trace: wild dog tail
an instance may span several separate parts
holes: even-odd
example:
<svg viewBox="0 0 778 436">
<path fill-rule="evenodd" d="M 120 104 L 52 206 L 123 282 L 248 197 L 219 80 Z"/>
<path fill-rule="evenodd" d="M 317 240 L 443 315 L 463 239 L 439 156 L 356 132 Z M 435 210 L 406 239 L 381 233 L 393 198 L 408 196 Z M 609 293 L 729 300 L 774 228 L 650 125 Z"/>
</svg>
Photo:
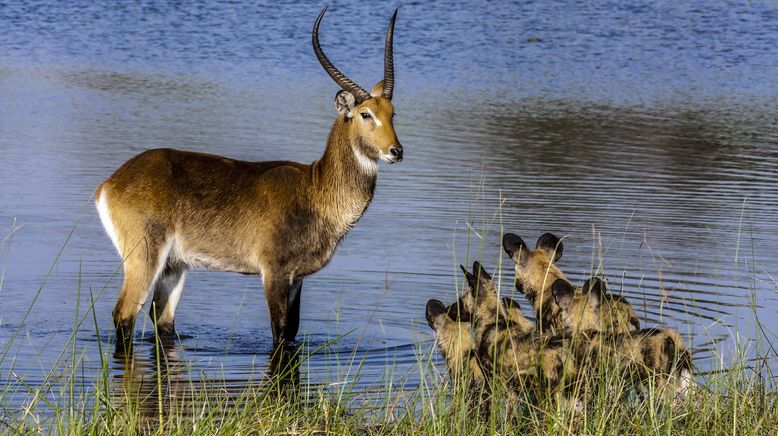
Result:
<svg viewBox="0 0 778 436">
<path fill-rule="evenodd" d="M 688 350 L 684 348 L 679 355 L 678 366 L 678 381 L 676 385 L 676 396 L 681 398 L 685 397 L 694 383 L 693 376 L 691 355 Z"/>
<path fill-rule="evenodd" d="M 667 334 L 664 345 L 664 352 L 666 356 L 670 358 L 669 363 L 668 374 L 672 375 L 676 377 L 675 393 L 677 397 L 683 398 L 689 390 L 694 382 L 693 377 L 693 369 L 691 355 L 680 336 L 675 330 L 670 329 L 665 333 Z"/>
</svg>

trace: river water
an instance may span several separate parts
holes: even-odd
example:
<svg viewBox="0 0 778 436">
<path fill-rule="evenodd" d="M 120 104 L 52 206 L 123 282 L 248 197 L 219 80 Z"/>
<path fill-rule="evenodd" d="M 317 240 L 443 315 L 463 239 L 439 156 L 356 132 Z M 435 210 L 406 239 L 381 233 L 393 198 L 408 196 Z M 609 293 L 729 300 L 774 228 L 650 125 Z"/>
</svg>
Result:
<svg viewBox="0 0 778 436">
<path fill-rule="evenodd" d="M 597 271 L 632 302 L 645 324 L 677 327 L 688 341 L 700 372 L 726 366 L 733 343 L 750 344 L 750 352 L 777 342 L 778 219 L 778 10 L 774 1 L 713 5 L 697 0 L 688 2 L 482 2 L 400 2 L 395 39 L 397 133 L 405 148 L 405 160 L 399 165 L 380 165 L 376 195 L 366 214 L 344 240 L 327 267 L 304 282 L 300 337 L 309 351 L 339 339 L 304 362 L 301 375 L 309 384 L 347 383 L 366 392 L 392 384 L 413 388 L 430 357 L 439 363 L 423 313 L 428 298 L 453 301 L 461 282 L 457 265 L 479 259 L 492 270 L 505 261 L 499 243 L 501 231 L 511 231 L 531 242 L 544 231 L 567 237 L 560 267 L 578 284 Z M 86 386 L 99 374 L 102 350 L 109 374 L 115 379 L 154 378 L 154 343 L 146 341 L 150 325 L 145 307 L 139 320 L 134 365 L 111 356 L 111 310 L 121 285 L 121 262 L 100 224 L 92 202 L 94 188 L 128 158 L 150 148 L 169 147 L 220 154 L 240 159 L 312 161 L 320 157 L 335 113 L 332 102 L 337 89 L 318 64 L 310 46 L 310 29 L 323 4 L 307 1 L 281 7 L 272 2 L 148 2 L 107 6 L 84 1 L 40 2 L 0 1 L 0 338 L 0 382 L 7 392 L 0 408 L 19 409 L 36 386 L 56 384 L 56 376 L 75 361 Z M 190 272 L 175 324 L 182 336 L 167 356 L 180 369 L 170 373 L 181 381 L 218 381 L 237 388 L 263 378 L 271 348 L 268 315 L 259 278 L 228 273 L 198 271 Z M 346 0 L 331 6 L 320 31 L 323 48 L 338 67 L 368 90 L 382 75 L 383 36 L 393 7 Z M 512 293 L 510 266 L 502 272 L 502 293 Z M 94 294 L 95 328 L 89 294 Z"/>
</svg>

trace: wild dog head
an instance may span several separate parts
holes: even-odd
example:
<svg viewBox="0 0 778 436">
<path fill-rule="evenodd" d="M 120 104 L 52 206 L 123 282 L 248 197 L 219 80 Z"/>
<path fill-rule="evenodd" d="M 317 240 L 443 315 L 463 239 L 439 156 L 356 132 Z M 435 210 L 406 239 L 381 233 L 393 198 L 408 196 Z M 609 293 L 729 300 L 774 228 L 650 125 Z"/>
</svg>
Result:
<svg viewBox="0 0 778 436">
<path fill-rule="evenodd" d="M 640 324 L 638 316 L 632 307 L 624 297 L 613 295 L 607 291 L 606 283 L 595 276 L 584 283 L 582 290 L 590 294 L 592 299 L 597 299 L 599 303 L 598 314 L 599 330 L 613 334 L 631 333 L 640 330 Z"/>
<path fill-rule="evenodd" d="M 604 281 L 594 277 L 585 282 L 582 288 L 576 289 L 567 280 L 558 279 L 552 285 L 552 293 L 557 304 L 562 310 L 562 316 L 565 328 L 575 333 L 593 330 L 614 334 L 628 333 L 639 330 L 640 325 L 637 315 L 629 304 L 624 298 L 609 295 Z"/>
<path fill-rule="evenodd" d="M 476 329 L 490 324 L 501 323 L 513 329 L 517 328 L 526 334 L 534 330 L 534 324 L 523 316 L 518 302 L 508 297 L 499 298 L 497 288 L 492 278 L 477 260 L 473 265 L 472 273 L 460 266 L 466 277 L 468 289 L 460 300 L 468 309 L 472 320 L 476 325 Z"/>
<path fill-rule="evenodd" d="M 439 300 L 431 299 L 426 306 L 426 319 L 435 333 L 435 340 L 445 360 L 447 369 L 453 382 L 460 380 L 464 377 L 471 376 L 473 381 L 483 381 L 483 375 L 478 365 L 476 353 L 476 345 L 473 339 L 470 322 L 457 319 L 450 314 L 456 312 L 444 306 Z"/>
<path fill-rule="evenodd" d="M 556 279 L 550 288 L 555 301 L 562 311 L 562 317 L 565 329 L 575 334 L 584 331 L 599 330 L 599 321 L 598 317 L 599 299 L 586 289 L 577 289 L 565 279 Z"/>
<path fill-rule="evenodd" d="M 500 307 L 501 303 L 499 299 L 497 289 L 493 283 L 492 278 L 478 261 L 473 263 L 473 268 L 472 272 L 468 271 L 462 264 L 460 267 L 465 276 L 467 284 L 467 290 L 464 294 L 470 296 L 464 298 L 465 304 L 469 306 L 470 312 L 475 322 L 481 322 L 485 320 L 494 319 L 501 314 Z"/>
<path fill-rule="evenodd" d="M 561 317 L 561 310 L 554 300 L 551 293 L 551 285 L 558 279 L 564 279 L 564 274 L 556 267 L 555 262 L 560 259 L 563 251 L 563 245 L 560 239 L 552 234 L 546 233 L 539 238 L 534 249 L 529 249 L 525 242 L 517 235 L 507 232 L 503 237 L 503 246 L 506 252 L 515 264 L 516 288 L 524 294 L 533 306 L 536 312 L 538 321 L 538 329 L 542 332 L 563 330 L 563 321 Z"/>
<path fill-rule="evenodd" d="M 552 293 L 557 304 L 562 310 L 563 318 L 566 328 L 574 332 L 593 330 L 615 334 L 628 333 L 639 329 L 639 321 L 633 309 L 624 298 L 609 295 L 605 283 L 598 278 L 594 277 L 585 282 L 582 288 L 575 288 L 565 280 L 556 280 L 552 286 Z"/>
</svg>

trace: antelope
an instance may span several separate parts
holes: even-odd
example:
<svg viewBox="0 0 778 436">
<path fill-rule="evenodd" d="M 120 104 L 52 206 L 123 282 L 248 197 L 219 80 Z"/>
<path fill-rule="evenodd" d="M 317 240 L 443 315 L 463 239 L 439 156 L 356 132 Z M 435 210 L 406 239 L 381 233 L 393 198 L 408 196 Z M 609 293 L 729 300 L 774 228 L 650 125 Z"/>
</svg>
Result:
<svg viewBox="0 0 778 436">
<path fill-rule="evenodd" d="M 373 198 L 379 159 L 392 164 L 402 161 L 403 149 L 394 130 L 392 97 L 394 88 L 393 33 L 397 11 L 392 15 L 385 39 L 384 78 L 369 93 L 334 67 L 320 46 L 318 32 L 326 7 L 318 16 L 312 30 L 313 49 L 324 70 L 341 88 L 334 97 L 337 113 L 322 158 L 310 164 L 282 161 L 247 162 L 215 155 L 170 149 L 148 150 L 128 160 L 96 189 L 95 200 L 101 222 L 123 259 L 124 281 L 113 314 L 118 344 L 131 340 L 135 320 L 152 287 L 154 291 L 150 313 L 160 336 L 173 336 L 175 312 L 182 294 L 187 270 L 195 267 L 261 276 L 268 308 L 274 345 L 293 342 L 299 329 L 302 280 L 321 269 L 328 263 L 340 241 L 362 216 Z"/>
</svg>

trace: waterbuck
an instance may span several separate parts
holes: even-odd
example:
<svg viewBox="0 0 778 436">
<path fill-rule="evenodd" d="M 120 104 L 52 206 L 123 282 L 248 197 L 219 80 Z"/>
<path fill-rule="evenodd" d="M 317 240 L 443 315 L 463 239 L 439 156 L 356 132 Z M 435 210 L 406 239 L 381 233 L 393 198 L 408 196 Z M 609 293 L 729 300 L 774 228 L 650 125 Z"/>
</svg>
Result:
<svg viewBox="0 0 778 436">
<path fill-rule="evenodd" d="M 124 260 L 124 282 L 113 313 L 118 345 L 130 343 L 136 317 L 152 288 L 154 292 L 151 315 L 161 336 L 174 335 L 174 315 L 183 290 L 187 268 L 194 267 L 261 275 L 270 316 L 274 344 L 294 341 L 299 325 L 300 301 L 303 278 L 321 269 L 331 258 L 339 242 L 364 213 L 372 199 L 376 181 L 378 159 L 392 164 L 402 160 L 403 150 L 394 130 L 392 101 L 394 77 L 392 42 L 396 10 L 390 21 L 385 41 L 384 78 L 369 93 L 336 69 L 324 54 L 318 41 L 318 30 L 326 7 L 315 21 L 312 33 L 313 49 L 323 68 L 342 89 L 335 95 L 335 106 L 338 112 L 321 159 L 310 164 L 282 161 L 247 162 L 214 155 L 168 149 L 150 150 L 131 158 L 97 188 L 95 199 L 101 222 Z"/>
</svg>

